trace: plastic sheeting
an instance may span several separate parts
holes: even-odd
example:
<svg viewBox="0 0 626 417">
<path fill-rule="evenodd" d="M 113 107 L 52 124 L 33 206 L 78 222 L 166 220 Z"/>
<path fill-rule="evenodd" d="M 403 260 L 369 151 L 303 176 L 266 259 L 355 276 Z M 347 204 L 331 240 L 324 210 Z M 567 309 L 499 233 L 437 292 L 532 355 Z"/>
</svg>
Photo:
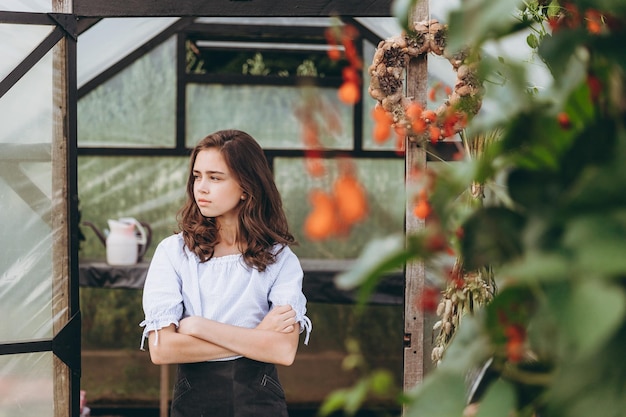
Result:
<svg viewBox="0 0 626 417">
<path fill-rule="evenodd" d="M 67 278 L 64 273 L 67 269 L 59 255 L 62 251 L 55 250 L 66 245 L 67 232 L 59 229 L 67 224 L 63 203 L 56 210 L 53 205 L 63 201 L 64 193 L 59 188 L 64 188 L 66 178 L 54 174 L 53 155 L 53 86 L 52 51 L 48 53 L 0 98 L 0 199 L 3 208 L 0 223 L 0 316 L 0 344 L 10 346 L 0 357 L 0 417 L 52 417 L 55 412 L 55 374 L 54 356 L 52 352 L 14 354 L 11 345 L 16 343 L 50 341 L 55 335 L 55 324 L 63 325 L 63 317 L 67 317 L 68 291 L 56 291 Z M 0 64 L 1 78 L 11 72 L 50 31 L 49 27 L 18 25 L 0 25 L 0 34 L 11 33 L 22 38 L 9 37 L 10 41 L 0 45 L 2 56 L 11 57 Z M 5 10 L 6 2 L 0 1 L 0 10 Z M 29 5 L 36 6 L 39 2 L 29 0 Z M 36 8 L 27 11 L 49 11 Z M 15 12 L 26 10 L 12 8 Z M 60 161 L 62 167 L 67 161 Z"/>
</svg>

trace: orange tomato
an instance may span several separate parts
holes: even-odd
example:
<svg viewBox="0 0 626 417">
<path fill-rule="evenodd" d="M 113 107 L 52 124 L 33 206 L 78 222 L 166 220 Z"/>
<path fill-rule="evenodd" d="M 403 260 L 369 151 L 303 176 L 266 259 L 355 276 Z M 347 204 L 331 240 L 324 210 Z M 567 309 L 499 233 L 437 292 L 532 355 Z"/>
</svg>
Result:
<svg viewBox="0 0 626 417">
<path fill-rule="evenodd" d="M 436 143 L 441 139 L 441 131 L 439 127 L 435 126 L 430 126 L 429 131 L 430 139 L 431 143 L 435 144 Z"/>
<path fill-rule="evenodd" d="M 345 104 L 352 105 L 358 102 L 360 98 L 361 93 L 358 84 L 352 81 L 345 81 L 340 87 L 338 91 L 338 96 L 340 100 Z"/>
<path fill-rule="evenodd" d="M 360 82 L 360 76 L 356 69 L 355 68 L 351 66 L 347 66 L 342 69 L 342 77 L 345 83 L 346 82 L 354 82 L 355 84 L 359 84 Z"/>
<path fill-rule="evenodd" d="M 419 134 L 424 133 L 427 127 L 427 126 L 426 122 L 422 119 L 421 118 L 417 118 L 411 123 L 411 127 L 414 133 Z"/>
<path fill-rule="evenodd" d="M 416 217 L 420 219 L 425 220 L 432 211 L 432 209 L 430 205 L 427 200 L 423 199 L 419 199 L 414 207 L 413 212 L 413 213 Z"/>
<path fill-rule="evenodd" d="M 330 60 L 331 59 L 333 61 L 338 61 L 341 57 L 341 51 L 336 46 L 332 45 L 327 51 L 327 54 Z"/>
<path fill-rule="evenodd" d="M 436 121 L 437 117 L 435 111 L 431 110 L 427 110 L 423 112 L 421 116 L 424 121 L 428 123 L 432 123 L 432 122 Z"/>
<path fill-rule="evenodd" d="M 364 189 L 354 176 L 350 175 L 341 175 L 335 182 L 333 188 L 333 193 L 339 215 L 342 220 L 349 224 L 353 224 L 364 219 L 367 215 L 368 209 L 367 200 Z"/>
<path fill-rule="evenodd" d="M 304 227 L 304 231 L 307 237 L 312 240 L 322 240 L 331 236 L 336 231 L 335 205 L 332 196 L 320 190 L 313 190 L 310 195 L 310 200 L 313 207 L 313 211 L 309 215 L 305 221 Z"/>
<path fill-rule="evenodd" d="M 373 133 L 373 138 L 376 143 L 381 144 L 387 141 L 391 135 L 391 125 L 380 122 L 375 125 Z"/>
<path fill-rule="evenodd" d="M 570 129 L 572 125 L 569 116 L 566 112 L 560 112 L 557 116 L 557 118 L 558 122 L 562 129 L 566 130 Z"/>
<path fill-rule="evenodd" d="M 375 121 L 380 122 L 385 122 L 389 124 L 393 123 L 393 116 L 388 112 L 381 106 L 380 105 L 376 105 L 374 109 L 372 111 L 372 117 Z"/>
<path fill-rule="evenodd" d="M 421 117 L 423 110 L 422 106 L 415 102 L 413 102 L 407 106 L 405 113 L 406 113 L 407 117 L 413 120 Z"/>
</svg>

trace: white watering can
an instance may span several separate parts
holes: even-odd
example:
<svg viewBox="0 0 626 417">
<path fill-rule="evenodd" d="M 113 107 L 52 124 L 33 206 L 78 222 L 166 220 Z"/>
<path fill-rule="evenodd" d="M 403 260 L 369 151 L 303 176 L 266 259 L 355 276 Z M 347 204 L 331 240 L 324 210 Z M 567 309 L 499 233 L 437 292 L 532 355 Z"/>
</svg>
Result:
<svg viewBox="0 0 626 417">
<path fill-rule="evenodd" d="M 141 223 L 136 219 L 128 217 L 117 220 L 108 219 L 109 232 L 106 238 L 106 253 L 107 263 L 111 265 L 132 265 L 137 263 L 139 256 L 139 248 L 147 246 L 148 235 Z"/>
<path fill-rule="evenodd" d="M 106 255 L 107 263 L 111 265 L 133 265 L 140 261 L 148 248 L 151 240 L 151 230 L 150 226 L 131 217 L 125 217 L 117 220 L 109 219 L 108 222 L 109 229 L 102 233 L 92 222 L 83 222 L 83 225 L 91 227 L 106 248 Z"/>
</svg>

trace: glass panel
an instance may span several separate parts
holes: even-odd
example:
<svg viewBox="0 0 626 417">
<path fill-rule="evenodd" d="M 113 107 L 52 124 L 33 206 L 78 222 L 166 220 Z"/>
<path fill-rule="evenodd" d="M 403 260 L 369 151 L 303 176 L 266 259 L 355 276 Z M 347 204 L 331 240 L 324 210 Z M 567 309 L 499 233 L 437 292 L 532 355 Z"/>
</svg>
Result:
<svg viewBox="0 0 626 417">
<path fill-rule="evenodd" d="M 400 34 L 403 30 L 396 17 L 359 17 L 355 19 L 373 33 L 377 35 L 382 39 L 386 39 Z M 432 6 L 429 6 L 429 11 L 432 16 Z M 441 2 L 433 2 L 440 4 Z"/>
<path fill-rule="evenodd" d="M 363 100 L 363 148 L 366 150 L 392 150 L 396 148 L 396 144 L 395 133 L 385 142 L 381 144 L 375 142 L 373 138 L 374 121 L 373 123 L 372 113 L 377 101 L 371 97 L 368 91 L 371 78 L 368 71 L 368 67 L 372 63 L 375 50 L 375 45 L 365 40 L 363 43 L 364 68 L 363 75 L 363 90 L 362 94 Z"/>
<path fill-rule="evenodd" d="M 342 77 L 342 67 L 329 59 L 327 52 L 328 46 L 319 44 L 295 43 L 283 44 L 268 42 L 242 42 L 236 43 L 230 42 L 199 40 L 193 40 L 194 48 L 188 42 L 187 63 L 187 72 L 191 73 L 214 74 L 229 74 L 255 76 L 274 76 L 285 77 L 289 76 L 328 77 Z M 250 48 L 266 48 L 270 49 L 262 52 Z"/>
<path fill-rule="evenodd" d="M 352 108 L 338 102 L 336 89 L 332 88 L 311 87 L 306 89 L 294 86 L 284 87 L 271 86 L 211 85 L 188 84 L 187 89 L 187 146 L 192 147 L 202 138 L 212 132 L 223 129 L 236 128 L 247 132 L 257 139 L 265 149 L 303 149 L 304 145 L 301 139 L 301 124 L 295 114 L 295 108 L 307 104 L 307 98 L 313 96 L 338 115 L 343 130 L 337 134 L 321 134 L 320 139 L 326 148 L 341 149 L 351 149 L 353 133 L 352 124 Z"/>
<path fill-rule="evenodd" d="M 52 54 L 48 53 L 5 94 L 0 100 L 0 143 L 9 143 L 32 144 L 44 142 L 50 144 L 52 128 Z M 23 152 L 22 157 L 29 154 Z M 47 153 L 51 152 L 47 147 Z"/>
<path fill-rule="evenodd" d="M 300 26 L 304 27 L 311 26 L 320 26 L 324 27 L 329 26 L 334 23 L 331 18 L 323 17 L 252 17 L 237 16 L 239 17 L 198 17 L 195 21 L 196 23 L 207 24 L 221 24 L 244 25 L 255 25 L 278 26 Z"/>
<path fill-rule="evenodd" d="M 80 202 L 81 220 L 92 222 L 101 233 L 108 228 L 106 220 L 124 217 L 133 217 L 140 221 L 148 223 L 152 232 L 152 242 L 145 257 L 150 258 L 157 243 L 177 229 L 176 213 L 184 201 L 188 166 L 188 157 L 80 157 L 78 163 L 78 190 Z M 80 243 L 80 260 L 104 260 L 106 256 L 105 247 L 93 230 L 83 224 L 81 230 L 85 240 Z"/>
<path fill-rule="evenodd" d="M 0 0 L 0 11 L 8 11 L 31 12 L 52 12 L 52 0 Z"/>
<path fill-rule="evenodd" d="M 0 417 L 54 417 L 54 394 L 53 355 L 50 351 L 45 353 L 37 353 L 14 355 L 0 355 Z"/>
<path fill-rule="evenodd" d="M 136 50 L 144 43 L 164 30 L 180 18 L 127 18 L 104 18 L 84 32 L 80 34 L 77 46 L 77 83 L 79 88 L 92 79 L 115 64 L 128 55 Z"/>
<path fill-rule="evenodd" d="M 87 392 L 88 403 L 114 402 L 127 404 L 140 402 L 156 404 L 159 399 L 159 367 L 153 365 L 146 353 L 139 350 L 142 329 L 137 325 L 144 319 L 141 300 L 142 290 L 80 287 L 80 300 L 82 320 L 82 361 L 81 388 Z"/>
<path fill-rule="evenodd" d="M 49 54 L 0 99 L 0 188 L 0 199 L 2 203 L 2 220 L 0 224 L 0 315 L 0 342 L 5 342 L 52 337 L 52 264 L 51 197 L 52 191 L 51 176 L 52 92 L 52 75 L 51 56 Z"/>
<path fill-rule="evenodd" d="M 176 119 L 176 79 L 175 38 L 171 38 L 80 99 L 78 103 L 78 143 L 80 147 L 175 147 Z"/>
<path fill-rule="evenodd" d="M 0 79 L 4 79 L 49 33 L 53 30 L 54 26 L 38 26 L 30 25 L 2 24 L 0 27 L 0 39 L 3 39 L 0 43 L 0 56 L 2 56 L 2 60 L 0 60 Z"/>
<path fill-rule="evenodd" d="M 384 160 L 364 159 L 354 160 L 358 178 L 366 188 L 370 214 L 366 221 L 355 226 L 348 236 L 321 242 L 314 242 L 307 240 L 302 231 L 304 222 L 311 209 L 308 199 L 308 194 L 311 189 L 318 187 L 327 191 L 336 175 L 336 160 L 326 160 L 327 175 L 320 178 L 313 178 L 305 173 L 304 160 L 300 158 L 276 158 L 274 162 L 276 182 L 283 199 L 290 227 L 300 244 L 293 249 L 302 258 L 339 258 L 356 258 L 370 239 L 404 231 L 404 160 Z"/>
</svg>

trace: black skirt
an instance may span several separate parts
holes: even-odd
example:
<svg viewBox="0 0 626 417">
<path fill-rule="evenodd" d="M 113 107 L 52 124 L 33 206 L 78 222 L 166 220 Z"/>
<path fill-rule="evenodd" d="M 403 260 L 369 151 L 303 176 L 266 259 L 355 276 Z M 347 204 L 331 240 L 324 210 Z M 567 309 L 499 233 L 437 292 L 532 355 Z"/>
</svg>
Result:
<svg viewBox="0 0 626 417">
<path fill-rule="evenodd" d="M 284 392 L 278 378 L 276 367 L 272 364 L 263 363 L 245 358 L 241 358 L 233 360 L 184 364 L 178 365 L 177 378 L 173 393 L 170 417 L 288 417 Z"/>
</svg>

